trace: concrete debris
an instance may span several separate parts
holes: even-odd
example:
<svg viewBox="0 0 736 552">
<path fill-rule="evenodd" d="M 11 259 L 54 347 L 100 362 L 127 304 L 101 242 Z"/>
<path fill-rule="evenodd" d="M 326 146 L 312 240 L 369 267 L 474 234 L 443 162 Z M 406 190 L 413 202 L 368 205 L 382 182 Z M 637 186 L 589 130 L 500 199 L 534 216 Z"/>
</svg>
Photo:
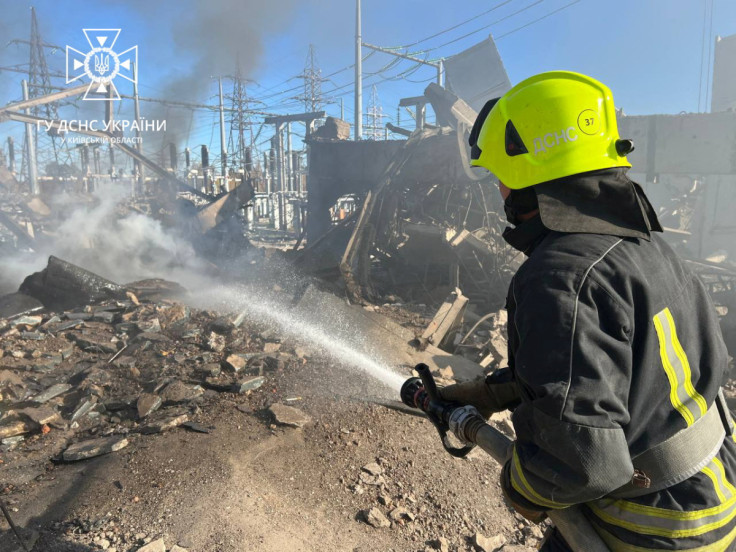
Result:
<svg viewBox="0 0 736 552">
<path fill-rule="evenodd" d="M 508 540 L 503 535 L 499 534 L 489 538 L 477 531 L 473 538 L 473 544 L 479 552 L 498 552 Z"/>
<path fill-rule="evenodd" d="M 27 329 L 33 328 L 39 325 L 43 322 L 43 317 L 35 315 L 33 316 L 21 316 L 12 320 L 10 324 L 12 328 L 13 327 L 23 326 Z"/>
<path fill-rule="evenodd" d="M 252 416 L 268 405 L 254 391 L 266 384 L 270 374 L 297 360 L 266 328 L 257 328 L 244 318 L 235 326 L 230 316 L 194 309 L 170 298 L 184 293 L 179 285 L 161 280 L 141 281 L 118 288 L 65 262 L 52 259 L 47 270 L 30 279 L 49 295 L 79 283 L 83 291 L 71 295 L 94 300 L 57 311 L 31 303 L 32 310 L 14 311 L 9 318 L 0 318 L 0 402 L 0 444 L 2 452 L 13 450 L 16 456 L 3 458 L 5 466 L 22 465 L 24 451 L 49 449 L 47 458 L 58 457 L 69 462 L 115 451 L 147 434 L 154 435 L 182 427 L 197 433 L 210 433 L 215 428 L 198 420 L 203 407 L 219 393 L 240 396 L 242 411 Z M 310 422 L 310 417 L 285 405 L 274 405 L 273 412 L 279 423 L 301 427 Z M 69 439 L 75 443 L 61 453 Z M 56 282 L 52 275 L 60 273 L 61 282 Z M 15 294 L 12 301 L 29 297 Z"/>
<path fill-rule="evenodd" d="M 160 538 L 147 544 L 142 547 L 137 549 L 137 552 L 166 552 L 166 548 L 164 539 Z"/>
<path fill-rule="evenodd" d="M 433 550 L 438 550 L 441 552 L 449 552 L 449 543 L 446 538 L 442 537 L 430 541 L 429 544 Z"/>
<path fill-rule="evenodd" d="M 72 385 L 59 383 L 53 385 L 41 393 L 32 398 L 33 402 L 41 404 L 45 403 L 65 393 L 72 388 Z"/>
<path fill-rule="evenodd" d="M 13 420 L 0 423 L 0 439 L 6 439 L 25 434 L 30 432 L 35 428 L 35 424 L 26 421 Z"/>
<path fill-rule="evenodd" d="M 136 406 L 138 417 L 139 419 L 143 419 L 158 409 L 162 405 L 163 401 L 161 397 L 147 393 L 141 395 L 138 399 Z"/>
<path fill-rule="evenodd" d="M 169 406 L 189 403 L 195 401 L 203 395 L 204 389 L 199 385 L 191 385 L 183 383 L 179 379 L 168 383 L 160 393 L 160 396 L 164 405 Z"/>
<path fill-rule="evenodd" d="M 361 483 L 365 485 L 382 487 L 387 484 L 384 476 L 379 474 L 375 475 L 364 471 L 361 471 L 359 475 L 359 479 Z"/>
<path fill-rule="evenodd" d="M 225 368 L 235 373 L 239 372 L 245 368 L 247 363 L 247 359 L 241 355 L 235 354 L 230 354 L 225 360 L 223 364 Z M 216 333 L 211 335 L 217 335 Z"/>
<path fill-rule="evenodd" d="M 281 348 L 281 344 L 279 343 L 268 342 L 264 344 L 264 350 L 263 348 L 264 353 L 273 353 L 278 352 Z"/>
<path fill-rule="evenodd" d="M 43 425 L 53 424 L 60 421 L 60 415 L 54 410 L 46 406 L 41 406 L 39 407 L 28 407 L 17 411 L 17 413 L 31 421 L 31 422 L 40 426 Z"/>
<path fill-rule="evenodd" d="M 161 420 L 147 425 L 141 428 L 141 433 L 146 434 L 162 433 L 178 427 L 188 422 L 188 414 L 182 414 L 180 415 L 166 418 Z"/>
<path fill-rule="evenodd" d="M 264 376 L 251 376 L 238 381 L 233 385 L 232 392 L 240 394 L 255 390 L 259 388 L 264 384 L 265 380 Z"/>
<path fill-rule="evenodd" d="M 129 442 L 126 438 L 118 437 L 111 437 L 107 438 L 102 438 L 89 441 L 83 441 L 69 446 L 63 453 L 62 457 L 64 461 L 71 462 L 87 459 L 107 454 L 118 451 L 128 446 Z"/>
<path fill-rule="evenodd" d="M 75 336 L 75 342 L 80 348 L 86 351 L 90 351 L 109 354 L 113 354 L 117 352 L 117 348 L 110 342 L 100 339 L 96 339 L 79 335 L 81 336 Z"/>
<path fill-rule="evenodd" d="M 278 424 L 285 425 L 297 428 L 302 428 L 311 423 L 313 419 L 297 408 L 277 403 L 270 406 L 269 410 Z"/>
<path fill-rule="evenodd" d="M 373 462 L 366 465 L 364 465 L 361 469 L 370 475 L 374 476 L 378 476 L 383 474 L 383 469 L 377 462 Z"/>
<path fill-rule="evenodd" d="M 393 500 L 388 494 L 382 493 L 380 494 L 379 494 L 377 499 L 380 504 L 387 507 L 391 507 L 393 504 Z"/>
<path fill-rule="evenodd" d="M 402 523 L 411 522 L 415 520 L 416 516 L 406 509 L 407 508 L 397 507 L 389 512 L 389 518 L 395 522 Z"/>
<path fill-rule="evenodd" d="M 369 509 L 361 512 L 361 518 L 369 525 L 375 528 L 386 528 L 391 526 L 391 523 L 387 517 L 376 507 L 373 507 Z"/>
<path fill-rule="evenodd" d="M 348 140 L 350 137 L 350 124 L 340 119 L 333 117 L 327 117 L 323 125 L 316 130 L 312 135 L 312 138 L 318 140 Z"/>
<path fill-rule="evenodd" d="M 90 412 L 96 406 L 97 402 L 97 397 L 91 397 L 82 399 L 82 400 L 74 411 L 70 419 L 71 422 L 74 422 L 80 419 Z"/>
<path fill-rule="evenodd" d="M 224 336 L 213 331 L 209 335 L 207 341 L 207 345 L 209 349 L 214 352 L 222 352 L 225 348 L 226 344 L 226 340 Z"/>
<path fill-rule="evenodd" d="M 460 290 L 456 289 L 447 298 L 437 312 L 432 320 L 423 333 L 421 339 L 426 342 L 431 343 L 442 349 L 453 336 L 452 331 L 457 329 L 461 325 L 464 313 L 468 303 L 468 298 L 462 295 Z"/>
</svg>

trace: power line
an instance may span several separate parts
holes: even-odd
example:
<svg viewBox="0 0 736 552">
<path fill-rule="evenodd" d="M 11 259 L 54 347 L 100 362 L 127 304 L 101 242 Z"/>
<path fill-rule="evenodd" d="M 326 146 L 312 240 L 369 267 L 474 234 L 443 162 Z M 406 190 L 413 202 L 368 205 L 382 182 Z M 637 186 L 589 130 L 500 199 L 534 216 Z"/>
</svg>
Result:
<svg viewBox="0 0 736 552">
<path fill-rule="evenodd" d="M 505 0 L 495 6 L 472 17 L 462 22 L 424 38 L 409 44 L 403 46 L 392 48 L 386 48 L 389 49 L 405 49 L 410 48 L 419 44 L 430 40 L 447 33 L 474 21 L 478 18 L 488 14 L 503 6 L 512 2 L 514 0 Z"/>
<path fill-rule="evenodd" d="M 532 25 L 549 17 L 567 8 L 580 2 L 582 0 L 575 0 L 567 4 L 532 21 L 513 30 L 496 37 L 495 40 L 497 41 L 501 39 L 517 32 Z"/>
<path fill-rule="evenodd" d="M 421 64 L 417 63 L 398 74 L 386 77 L 372 83 L 367 83 L 362 86 L 364 90 L 369 88 L 375 84 L 379 84 L 387 81 L 401 79 L 414 73 L 424 66 Z M 343 85 L 337 86 L 324 93 L 334 98 L 346 95 L 351 93 L 351 90 L 333 97 L 333 93 L 353 86 L 354 82 L 349 82 Z M 276 109 L 284 111 L 288 111 L 290 108 L 299 105 L 292 102 L 286 102 L 267 106 L 268 109 Z"/>
<path fill-rule="evenodd" d="M 525 7 L 505 16 L 479 28 L 466 34 L 435 47 L 424 50 L 424 52 L 431 52 L 457 42 L 478 33 L 488 29 L 497 24 L 509 19 L 514 16 L 524 12 L 535 6 L 540 4 L 546 0 L 536 0 Z"/>
<path fill-rule="evenodd" d="M 259 100 L 265 100 L 279 96 L 291 92 L 301 89 L 303 85 L 300 85 L 287 89 L 268 95 L 259 97 Z M 324 79 L 328 79 L 333 76 L 337 75 L 350 69 L 354 68 L 354 64 L 351 64 L 335 71 L 323 77 Z M 371 57 L 375 52 L 371 52 L 362 59 L 365 61 Z M 292 78 L 298 78 L 299 76 L 298 74 Z"/>
</svg>

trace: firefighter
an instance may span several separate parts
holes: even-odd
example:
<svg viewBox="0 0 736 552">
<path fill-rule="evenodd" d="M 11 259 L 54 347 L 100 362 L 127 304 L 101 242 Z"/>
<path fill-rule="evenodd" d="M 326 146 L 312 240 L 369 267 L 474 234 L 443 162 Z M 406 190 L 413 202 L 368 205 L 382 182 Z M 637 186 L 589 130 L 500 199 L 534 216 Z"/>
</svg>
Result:
<svg viewBox="0 0 736 552">
<path fill-rule="evenodd" d="M 485 416 L 510 407 L 517 438 L 501 476 L 502 490 L 513 508 L 532 521 L 541 521 L 547 511 L 579 504 L 611 551 L 683 550 L 716 552 L 736 549 L 736 447 L 731 419 L 720 389 L 726 377 L 727 355 L 714 306 L 702 283 L 660 237 L 661 226 L 641 187 L 627 177 L 632 141 L 619 138 L 612 93 L 604 84 L 579 73 L 556 71 L 537 75 L 518 84 L 501 98 L 489 101 L 480 113 L 470 136 L 472 164 L 490 170 L 499 180 L 509 226 L 503 234 L 508 243 L 529 256 L 512 279 L 507 296 L 509 351 L 509 367 L 485 378 L 441 389 L 443 399 L 475 406 Z M 541 550 L 571 550 L 560 534 L 552 530 Z"/>
</svg>

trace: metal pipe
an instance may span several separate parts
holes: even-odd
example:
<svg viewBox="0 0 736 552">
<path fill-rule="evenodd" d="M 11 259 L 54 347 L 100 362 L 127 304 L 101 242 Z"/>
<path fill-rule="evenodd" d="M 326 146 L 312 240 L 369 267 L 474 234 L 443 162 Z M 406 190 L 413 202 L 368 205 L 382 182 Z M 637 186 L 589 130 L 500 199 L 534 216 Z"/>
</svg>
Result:
<svg viewBox="0 0 736 552">
<path fill-rule="evenodd" d="M 36 149 L 34 126 L 30 121 L 25 124 L 26 130 L 26 139 L 28 159 L 28 174 L 31 191 L 33 195 L 39 195 L 40 191 L 38 183 Z M 22 80 L 22 92 L 24 101 L 29 101 L 29 92 L 27 80 Z M 28 106 L 24 112 L 29 115 L 32 110 Z"/>
</svg>

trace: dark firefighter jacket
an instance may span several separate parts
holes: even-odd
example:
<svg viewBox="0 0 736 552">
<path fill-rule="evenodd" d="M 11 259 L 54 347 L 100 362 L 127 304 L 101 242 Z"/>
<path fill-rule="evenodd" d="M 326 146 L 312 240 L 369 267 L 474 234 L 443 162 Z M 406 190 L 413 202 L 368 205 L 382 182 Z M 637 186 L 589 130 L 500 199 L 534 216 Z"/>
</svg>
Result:
<svg viewBox="0 0 736 552">
<path fill-rule="evenodd" d="M 736 536 L 736 441 L 728 435 L 717 455 L 692 477 L 663 490 L 629 499 L 615 499 L 607 496 L 632 480 L 632 458 L 699 420 L 713 403 L 725 377 L 727 354 L 719 329 L 717 314 L 704 286 L 657 234 L 641 238 L 605 234 L 556 232 L 545 228 L 538 217 L 527 225 L 524 250 L 530 255 L 511 282 L 507 303 L 509 318 L 509 363 L 519 387 L 522 401 L 511 417 L 518 436 L 511 458 L 504 468 L 502 483 L 511 499 L 529 509 L 548 510 L 582 503 L 587 516 L 613 551 L 667 550 L 732 551 Z"/>
</svg>

